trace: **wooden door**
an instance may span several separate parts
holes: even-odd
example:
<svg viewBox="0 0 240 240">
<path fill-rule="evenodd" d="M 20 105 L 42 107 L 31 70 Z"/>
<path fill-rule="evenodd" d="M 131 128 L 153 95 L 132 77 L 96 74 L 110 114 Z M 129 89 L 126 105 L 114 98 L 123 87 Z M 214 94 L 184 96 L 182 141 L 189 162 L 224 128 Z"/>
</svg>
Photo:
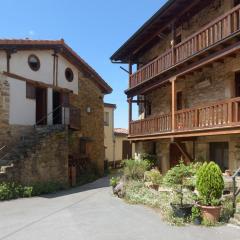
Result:
<svg viewBox="0 0 240 240">
<path fill-rule="evenodd" d="M 180 163 L 181 158 L 184 162 L 185 158 L 179 149 L 176 144 L 172 143 L 170 145 L 170 166 L 171 168 L 175 166 Z M 179 143 L 179 146 L 180 144 L 182 148 L 186 151 L 186 147 L 185 143 Z"/>
<path fill-rule="evenodd" d="M 126 140 L 122 142 L 122 158 L 123 160 L 127 159 L 131 159 L 132 157 L 132 143 L 131 145 L 130 141 L 126 141 Z"/>
<path fill-rule="evenodd" d="M 53 91 L 53 124 L 62 124 L 62 107 L 60 106 L 61 104 L 61 93 L 57 91 Z"/>
<path fill-rule="evenodd" d="M 36 88 L 36 121 L 37 125 L 46 125 L 47 123 L 47 89 L 45 88 Z"/>
<path fill-rule="evenodd" d="M 225 170 L 229 169 L 229 146 L 228 142 L 217 142 L 215 143 L 210 143 L 210 160 L 213 161 L 218 164 L 222 171 L 225 172 Z"/>
</svg>

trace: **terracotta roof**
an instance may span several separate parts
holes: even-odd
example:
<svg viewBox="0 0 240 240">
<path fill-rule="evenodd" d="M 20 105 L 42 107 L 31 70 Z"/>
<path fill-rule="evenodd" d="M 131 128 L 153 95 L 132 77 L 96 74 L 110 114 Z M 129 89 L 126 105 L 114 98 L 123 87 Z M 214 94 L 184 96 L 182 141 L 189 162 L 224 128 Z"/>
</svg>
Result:
<svg viewBox="0 0 240 240">
<path fill-rule="evenodd" d="M 0 49 L 5 49 L 3 50 L 10 49 L 27 49 L 25 50 L 32 49 L 56 49 L 60 50 L 60 53 L 71 60 L 73 64 L 83 68 L 94 77 L 95 82 L 101 89 L 104 93 L 108 94 L 112 92 L 112 88 L 108 85 L 96 71 L 88 64 L 71 48 L 67 45 L 63 39 L 57 40 L 41 40 L 19 39 L 0 39 Z"/>
<path fill-rule="evenodd" d="M 128 135 L 128 129 L 120 128 L 115 128 L 114 130 L 114 134 L 117 135 Z"/>
<path fill-rule="evenodd" d="M 116 104 L 106 103 L 104 103 L 104 107 L 115 108 L 116 110 Z"/>
</svg>

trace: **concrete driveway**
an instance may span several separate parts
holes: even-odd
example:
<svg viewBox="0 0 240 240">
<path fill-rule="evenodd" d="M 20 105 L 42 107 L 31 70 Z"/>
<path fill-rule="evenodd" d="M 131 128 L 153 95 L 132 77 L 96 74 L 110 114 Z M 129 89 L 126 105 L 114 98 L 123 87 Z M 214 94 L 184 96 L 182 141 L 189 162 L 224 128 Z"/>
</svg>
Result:
<svg viewBox="0 0 240 240">
<path fill-rule="evenodd" d="M 111 190 L 108 186 L 108 179 L 104 178 L 90 184 L 68 191 L 50 195 L 28 199 L 22 199 L 0 203 L 0 239 L 19 240 L 119 240 L 201 240 L 228 240 L 240 240 L 240 229 L 233 226 L 227 226 L 211 228 L 199 227 L 192 226 L 186 227 L 173 227 L 166 224 L 160 218 L 159 214 L 150 209 L 143 206 L 131 206 L 116 198 L 111 195 Z"/>
</svg>

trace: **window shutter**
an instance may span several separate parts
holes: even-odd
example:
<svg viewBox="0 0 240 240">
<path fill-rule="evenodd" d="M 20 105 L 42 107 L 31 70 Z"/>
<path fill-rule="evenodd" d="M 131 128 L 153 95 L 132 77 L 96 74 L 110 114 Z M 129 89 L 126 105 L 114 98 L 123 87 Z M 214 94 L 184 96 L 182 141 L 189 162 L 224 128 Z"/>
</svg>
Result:
<svg viewBox="0 0 240 240">
<path fill-rule="evenodd" d="M 36 89 L 34 85 L 29 83 L 26 83 L 26 98 L 31 99 L 36 99 Z"/>
<path fill-rule="evenodd" d="M 69 93 L 64 93 L 64 91 L 61 95 L 61 100 L 63 107 L 69 107 Z"/>
</svg>

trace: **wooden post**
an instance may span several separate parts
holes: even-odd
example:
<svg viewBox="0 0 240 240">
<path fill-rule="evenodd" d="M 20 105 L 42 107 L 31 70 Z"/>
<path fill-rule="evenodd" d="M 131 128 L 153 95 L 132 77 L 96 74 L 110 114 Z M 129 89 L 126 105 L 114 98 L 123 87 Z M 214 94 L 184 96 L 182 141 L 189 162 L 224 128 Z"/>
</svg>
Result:
<svg viewBox="0 0 240 240">
<path fill-rule="evenodd" d="M 171 26 L 172 38 L 172 43 L 171 41 L 172 49 L 172 65 L 175 65 L 176 61 L 175 52 L 175 48 L 176 34 L 175 22 L 173 22 Z"/>
<path fill-rule="evenodd" d="M 175 118 L 176 102 L 176 91 L 175 86 L 176 76 L 174 79 L 173 77 L 170 81 L 172 86 L 171 90 L 172 104 L 172 132 L 176 131 L 175 130 Z"/>
<path fill-rule="evenodd" d="M 7 61 L 7 71 L 9 74 L 10 70 L 10 64 L 11 52 L 10 51 L 6 51 Z"/>
<path fill-rule="evenodd" d="M 129 110 L 129 133 L 131 136 L 131 129 L 132 115 L 132 102 L 133 98 L 131 97 L 132 98 L 128 98 Z"/>
<path fill-rule="evenodd" d="M 132 85 L 131 82 L 132 68 L 132 62 L 130 58 L 129 60 L 129 87 L 130 89 Z"/>
</svg>

